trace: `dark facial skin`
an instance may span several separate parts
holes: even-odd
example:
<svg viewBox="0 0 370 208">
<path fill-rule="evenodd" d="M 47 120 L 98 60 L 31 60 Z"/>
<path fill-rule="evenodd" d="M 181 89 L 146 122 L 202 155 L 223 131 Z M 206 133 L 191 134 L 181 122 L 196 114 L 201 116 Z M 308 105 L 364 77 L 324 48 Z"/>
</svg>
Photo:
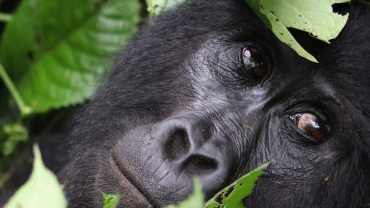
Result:
<svg viewBox="0 0 370 208">
<path fill-rule="evenodd" d="M 266 162 L 270 162 L 270 166 L 258 183 L 252 196 L 244 200 L 245 207 L 295 207 L 310 208 L 367 207 L 370 200 L 370 85 L 370 7 L 357 2 L 352 3 L 349 22 L 338 38 L 327 45 L 299 32 L 294 33 L 303 46 L 318 58 L 319 64 L 310 62 L 299 56 L 286 45 L 278 41 L 242 0 L 190 0 L 174 11 L 169 11 L 144 27 L 118 57 L 114 70 L 92 100 L 81 113 L 70 136 L 70 148 L 66 153 L 69 157 L 69 162 L 59 174 L 64 184 L 70 207 L 101 207 L 101 192 L 122 194 L 121 207 L 160 207 L 183 200 L 192 192 L 192 177 L 199 176 L 207 199 L 244 174 Z"/>
</svg>

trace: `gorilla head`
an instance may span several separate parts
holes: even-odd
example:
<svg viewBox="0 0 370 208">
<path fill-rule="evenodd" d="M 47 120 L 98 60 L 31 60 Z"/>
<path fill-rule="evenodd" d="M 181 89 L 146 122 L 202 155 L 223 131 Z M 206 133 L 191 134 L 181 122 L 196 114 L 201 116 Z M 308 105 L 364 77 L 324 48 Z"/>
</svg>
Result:
<svg viewBox="0 0 370 208">
<path fill-rule="evenodd" d="M 120 54 L 113 71 L 105 83 L 79 116 L 70 137 L 70 146 L 67 152 L 70 161 L 59 174 L 64 183 L 71 207 L 101 207 L 101 193 L 119 193 L 122 197 L 121 207 L 160 207 L 183 200 L 192 190 L 192 177 L 199 176 L 207 199 L 242 175 L 265 162 L 270 162 L 270 167 L 259 181 L 253 194 L 244 200 L 246 207 L 366 207 L 370 201 L 370 6 L 356 2 L 352 3 L 349 22 L 338 38 L 329 45 L 319 42 L 302 33 L 294 32 L 297 39 L 319 60 L 319 64 L 310 62 L 300 57 L 288 46 L 280 42 L 249 8 L 244 0 L 189 0 L 175 10 L 166 13 L 144 27 L 134 38 L 124 52 Z"/>
</svg>

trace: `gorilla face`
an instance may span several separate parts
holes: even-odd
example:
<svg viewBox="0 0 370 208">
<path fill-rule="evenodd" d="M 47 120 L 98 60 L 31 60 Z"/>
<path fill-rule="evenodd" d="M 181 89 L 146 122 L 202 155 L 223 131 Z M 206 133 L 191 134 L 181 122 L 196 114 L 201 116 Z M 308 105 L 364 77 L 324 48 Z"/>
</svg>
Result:
<svg viewBox="0 0 370 208">
<path fill-rule="evenodd" d="M 270 167 L 258 183 L 252 196 L 244 200 L 246 207 L 366 207 L 370 200 L 370 67 L 370 7 L 356 2 L 352 4 L 349 22 L 338 38 L 330 45 L 323 44 L 302 33 L 294 32 L 298 40 L 320 61 L 318 65 L 300 57 L 287 46 L 278 41 L 242 0 L 221 0 L 217 1 L 189 0 L 184 5 L 159 17 L 140 31 L 119 58 L 112 73 L 93 99 L 81 113 L 70 136 L 69 162 L 59 174 L 64 183 L 71 207 L 101 207 L 101 192 L 122 194 L 121 207 L 160 207 L 183 200 L 192 190 L 192 178 L 197 175 L 201 180 L 204 192 L 207 199 L 227 185 L 254 168 L 266 162 L 270 162 Z"/>
</svg>

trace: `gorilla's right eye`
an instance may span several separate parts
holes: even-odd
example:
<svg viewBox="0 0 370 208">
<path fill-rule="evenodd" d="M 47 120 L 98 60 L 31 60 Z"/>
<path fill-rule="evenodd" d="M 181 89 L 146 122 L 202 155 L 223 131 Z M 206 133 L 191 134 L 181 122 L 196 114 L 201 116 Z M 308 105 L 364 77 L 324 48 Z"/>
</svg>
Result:
<svg viewBox="0 0 370 208">
<path fill-rule="evenodd" d="M 249 46 L 251 47 L 245 47 L 242 49 L 242 53 L 241 55 L 244 68 L 249 75 L 256 81 L 262 81 L 267 75 L 268 77 L 269 71 L 268 60 L 265 54 L 259 49 L 255 47 Z"/>
<path fill-rule="evenodd" d="M 323 141 L 328 137 L 330 130 L 328 124 L 318 117 L 317 116 L 310 113 L 299 113 L 289 117 L 292 121 L 295 126 L 303 133 L 318 142 L 322 142 Z"/>
</svg>

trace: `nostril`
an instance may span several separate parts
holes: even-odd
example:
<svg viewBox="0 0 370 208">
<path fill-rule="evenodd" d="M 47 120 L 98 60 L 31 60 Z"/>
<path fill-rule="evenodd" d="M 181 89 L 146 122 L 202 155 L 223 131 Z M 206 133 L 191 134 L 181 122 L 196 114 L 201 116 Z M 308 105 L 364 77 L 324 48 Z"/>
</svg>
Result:
<svg viewBox="0 0 370 208">
<path fill-rule="evenodd" d="M 190 145 L 187 133 L 182 129 L 175 129 L 170 135 L 165 145 L 165 153 L 168 159 L 178 159 L 185 155 L 189 152 L 190 146 Z"/>
<path fill-rule="evenodd" d="M 184 162 L 183 166 L 183 170 L 192 175 L 198 175 L 212 172 L 216 170 L 218 165 L 216 161 L 214 159 L 201 155 L 192 155 Z"/>
</svg>

